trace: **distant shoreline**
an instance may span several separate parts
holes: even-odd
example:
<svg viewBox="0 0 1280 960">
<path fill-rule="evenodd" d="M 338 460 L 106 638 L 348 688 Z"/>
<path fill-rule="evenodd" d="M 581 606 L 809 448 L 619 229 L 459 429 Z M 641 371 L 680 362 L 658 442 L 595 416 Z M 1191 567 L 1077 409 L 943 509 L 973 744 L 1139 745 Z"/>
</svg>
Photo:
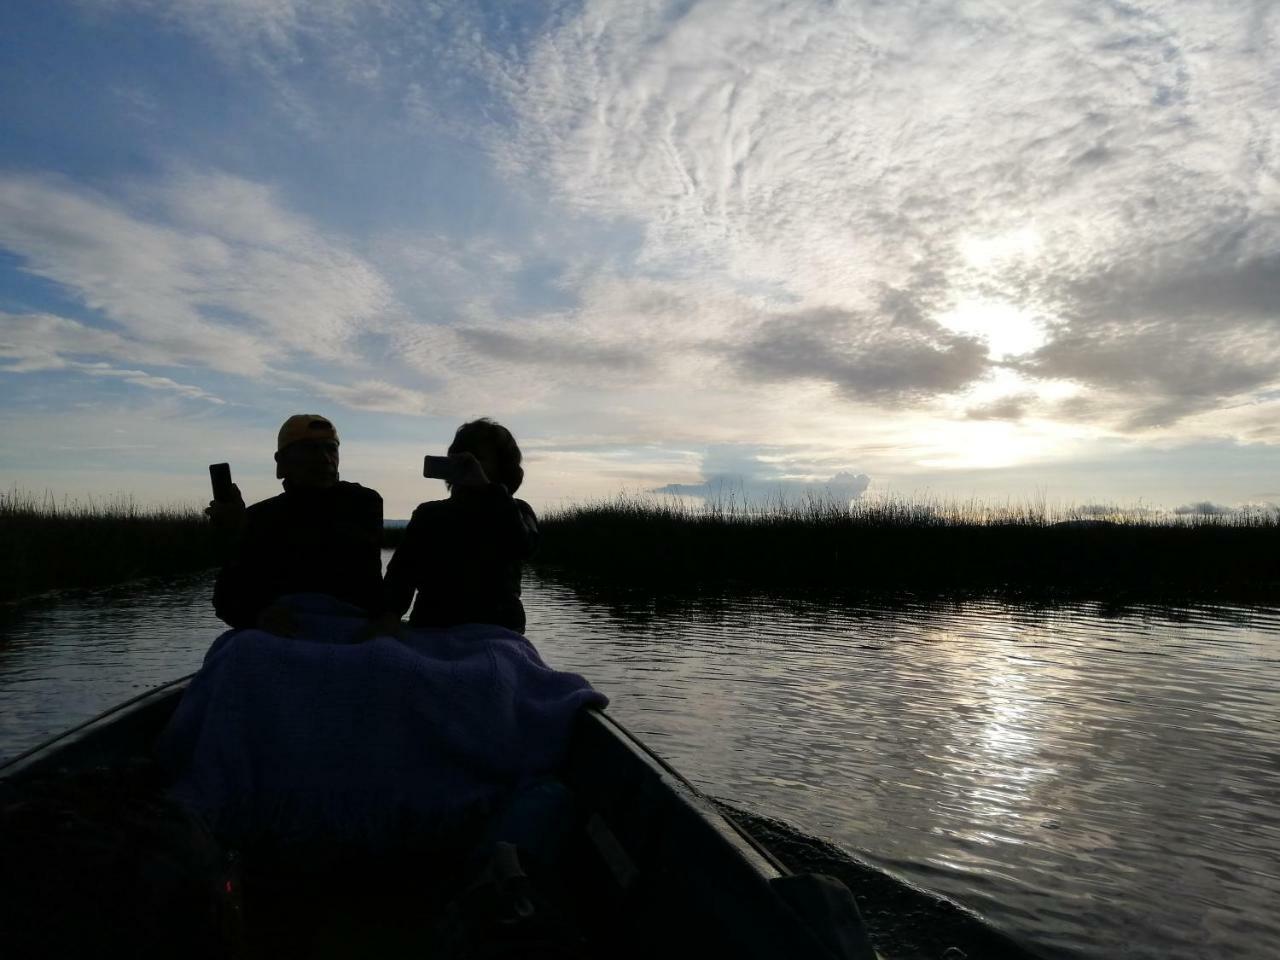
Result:
<svg viewBox="0 0 1280 960">
<path fill-rule="evenodd" d="M 711 591 L 875 597 L 906 595 L 944 599 L 989 596 L 1028 601 L 1191 602 L 1280 603 L 1280 520 L 1266 512 L 1184 518 L 1157 516 L 1071 517 L 1023 507 L 948 506 L 907 502 L 855 504 L 812 502 L 760 510 L 724 502 L 692 507 L 673 500 L 621 498 L 553 511 L 543 518 L 541 548 L 529 568 L 572 586 L 609 595 L 621 591 L 679 598 Z M 0 601 L 10 602 L 58 589 L 103 586 L 151 576 L 179 574 L 218 567 L 226 548 L 197 507 L 141 508 L 128 498 L 55 505 L 15 492 L 0 495 Z M 403 521 L 391 521 L 385 526 L 383 548 L 394 548 L 403 537 Z"/>
</svg>

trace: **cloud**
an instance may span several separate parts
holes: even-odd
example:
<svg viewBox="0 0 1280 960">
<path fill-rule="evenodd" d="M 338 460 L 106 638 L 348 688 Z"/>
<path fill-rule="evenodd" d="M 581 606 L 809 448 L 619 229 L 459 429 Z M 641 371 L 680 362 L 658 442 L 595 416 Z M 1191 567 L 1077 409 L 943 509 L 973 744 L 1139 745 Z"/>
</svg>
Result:
<svg viewBox="0 0 1280 960">
<path fill-rule="evenodd" d="M 389 0 L 81 0 L 108 12 L 144 14 L 185 33 L 212 52 L 230 73 L 253 76 L 264 100 L 276 108 L 279 118 L 310 141 L 327 140 L 335 122 L 363 127 L 372 115 L 392 126 L 420 127 L 464 143 L 475 143 L 483 131 L 494 127 L 503 108 L 502 94 L 510 84 L 506 77 L 515 67 L 512 54 L 540 31 L 546 18 L 557 16 L 557 5 L 486 5 Z"/>
<path fill-rule="evenodd" d="M 1035 394 L 1022 393 L 1003 397 L 988 403 L 968 408 L 965 412 L 966 418 L 973 420 L 1021 420 L 1027 413 L 1028 409 L 1035 401 Z"/>
<path fill-rule="evenodd" d="M 441 382 L 452 407 L 471 409 L 492 403 L 495 384 L 502 384 L 503 402 L 516 407 L 554 403 L 589 388 L 617 393 L 626 388 L 692 390 L 696 385 L 685 378 L 691 366 L 719 364 L 720 360 L 707 354 L 705 344 L 733 325 L 732 306 L 744 304 L 710 295 L 700 299 L 685 283 L 619 276 L 605 269 L 585 276 L 577 290 L 576 304 L 567 310 L 526 310 L 514 315 L 499 311 L 491 301 L 474 301 L 455 322 L 405 325 L 396 333 L 397 355 L 415 369 Z M 502 285 L 504 277 L 493 272 L 490 286 Z"/>
<path fill-rule="evenodd" d="M 186 31 L 228 62 L 239 65 L 250 64 L 267 73 L 283 73 L 300 62 L 316 46 L 332 49 L 346 41 L 346 75 L 355 78 L 367 73 L 376 60 L 360 30 L 355 29 L 361 9 L 377 14 L 384 4 L 342 0 L 84 0 L 106 11 L 145 13 Z"/>
<path fill-rule="evenodd" d="M 118 378 L 125 382 L 148 389 L 168 391 L 219 405 L 226 402 L 199 387 L 140 370 L 116 367 L 104 362 L 90 362 L 74 358 L 107 356 L 136 363 L 141 362 L 167 363 L 163 353 L 110 332 L 93 328 L 73 320 L 49 314 L 14 315 L 0 312 L 0 360 L 10 361 L 0 367 L 2 373 L 30 373 L 54 371 L 74 371 L 88 376 Z"/>
<path fill-rule="evenodd" d="M 21 257 L 22 269 L 60 284 L 107 319 L 122 336 L 173 365 L 192 364 L 247 375 L 261 375 L 270 364 L 299 354 L 340 362 L 349 358 L 356 336 L 381 326 L 396 307 L 390 290 L 376 270 L 306 220 L 283 209 L 268 187 L 221 174 L 182 175 L 162 184 L 135 188 L 127 199 L 106 197 L 53 179 L 11 174 L 0 177 L 0 246 Z"/>
<path fill-rule="evenodd" d="M 310 385 L 318 394 L 330 398 L 351 408 L 378 412 L 404 414 L 428 414 L 436 411 L 431 397 L 425 393 L 383 381 L 372 380 L 348 385 L 314 382 Z"/>
<path fill-rule="evenodd" d="M 1064 511 L 1067 517 L 1094 520 L 1115 520 L 1119 518 L 1140 518 L 1148 516 L 1152 513 L 1151 509 L 1133 505 L 1123 506 L 1115 504 L 1088 503 L 1081 505 L 1070 505 Z M 1069 518 L 1066 522 L 1070 523 Z"/>
<path fill-rule="evenodd" d="M 848 400 L 883 404 L 917 402 L 965 388 L 991 370 L 987 349 L 979 340 L 949 331 L 921 314 L 919 291 L 882 291 L 879 306 L 866 312 L 825 309 L 800 310 L 723 287 L 677 278 L 630 277 L 604 270 L 582 277 L 573 309 L 516 316 L 493 316 L 487 304 L 476 310 L 477 316 L 452 325 L 406 327 L 399 354 L 433 375 L 451 379 L 450 390 L 462 389 L 458 377 L 502 379 L 545 399 L 565 390 L 643 388 L 679 407 L 710 391 L 737 394 L 767 383 L 794 390 L 812 382 L 832 388 Z"/>
<path fill-rule="evenodd" d="M 1194 503 L 1184 504 L 1177 507 L 1173 511 L 1176 515 L 1208 517 L 1213 516 L 1229 516 L 1239 512 L 1238 508 L 1209 501 L 1200 501 Z"/>
<path fill-rule="evenodd" d="M 613 370 L 631 371 L 647 369 L 652 360 L 644 351 L 626 343 L 601 344 L 580 342 L 572 330 L 561 331 L 558 335 L 542 333 L 530 336 L 497 329 L 462 327 L 456 332 L 465 344 L 483 355 L 515 364 L 546 364 L 561 368 L 589 367 L 598 372 Z"/>
<path fill-rule="evenodd" d="M 30 372 L 62 369 L 68 364 L 68 358 L 105 356 L 145 363 L 163 363 L 167 358 L 164 353 L 110 331 L 99 329 L 74 320 L 48 313 L 14 314 L 0 312 L 0 358 L 9 361 L 3 369 L 8 372 Z"/>
<path fill-rule="evenodd" d="M 115 368 L 103 363 L 85 364 L 75 363 L 71 367 L 93 376 L 119 378 L 125 382 L 148 389 L 170 391 L 192 399 L 197 399 L 220 405 L 226 402 L 196 386 L 180 383 L 167 377 L 153 375 L 143 371 Z"/>
<path fill-rule="evenodd" d="M 771 478 L 738 474 L 714 474 L 697 483 L 673 483 L 652 489 L 652 493 L 697 497 L 715 501 L 736 500 L 745 504 L 775 504 L 810 499 L 847 501 L 859 498 L 870 485 L 870 478 L 866 474 L 839 473 L 825 480 L 799 480 L 787 478 Z"/>
<path fill-rule="evenodd" d="M 423 266 L 399 275 L 400 288 L 430 312 L 439 330 L 402 332 L 406 359 L 433 377 L 507 375 L 541 399 L 561 385 L 650 376 L 665 384 L 710 372 L 778 383 L 826 382 L 848 400 L 902 408 L 966 390 L 1003 362 L 1025 374 L 1027 400 L 970 405 L 969 419 L 1014 419 L 1031 409 L 1041 381 L 1070 381 L 1088 389 L 1071 407 L 1075 420 L 1122 432 L 1167 427 L 1275 382 L 1278 366 L 1264 342 L 1276 317 L 1280 209 L 1279 140 L 1267 120 L 1273 96 L 1274 19 L 1256 9 L 1185 0 L 1154 9 L 1041 4 L 1035 17 L 948 1 L 919 9 L 731 0 L 682 4 L 597 0 L 518 13 L 436 5 L 287 0 L 110 0 L 108 7 L 146 12 L 179 26 L 233 64 L 271 77 L 281 102 L 318 117 L 330 109 L 394 110 L 487 147 L 512 186 L 552 221 L 586 217 L 640 237 L 637 256 L 622 264 L 564 271 L 557 294 L 579 306 L 535 307 L 513 278 L 529 253 L 443 235 L 387 241 Z M 633 296 L 647 284 L 671 295 L 611 311 L 597 294 L 610 285 Z M 377 285 L 352 276 L 348 299 Z M 564 264 L 593 250 L 556 251 Z M 318 340 L 333 333 L 319 310 Z"/>
<path fill-rule="evenodd" d="M 974 339 L 1016 344 L 1010 361 L 1031 378 L 1071 380 L 1101 395 L 1074 405 L 1105 429 L 1146 430 L 1264 388 L 1278 377 L 1269 333 L 1280 316 L 1276 251 L 1280 246 L 1280 137 L 1271 123 L 1277 31 L 1273 12 L 1187 0 L 1154 8 L 1041 4 L 1035 15 L 947 2 L 928 7 L 798 4 L 757 0 L 679 5 L 594 0 L 534 46 L 511 97 L 518 135 L 493 145 L 513 179 L 536 178 L 570 208 L 637 225 L 643 236 L 638 268 L 790 299 L 795 317 L 758 325 L 731 353 L 749 376 L 824 378 L 855 398 L 897 404 L 960 389 L 985 373 L 981 352 L 963 339 L 946 339 L 935 326 L 950 314 L 978 318 Z M 896 289 L 927 322 L 908 333 L 878 319 L 885 289 Z M 1025 336 L 1002 338 L 1000 324 L 1025 324 Z M 847 315 L 849 322 L 812 322 L 826 311 Z"/>
<path fill-rule="evenodd" d="M 950 3 L 915 9 L 751 1 L 681 4 L 598 0 L 537 45 L 520 91 L 521 135 L 507 159 L 525 171 L 543 163 L 550 183 L 578 204 L 644 221 L 659 255 L 698 253 L 756 276 L 767 271 L 790 285 L 836 289 L 908 265 L 921 244 L 1026 212 L 1028 202 L 1075 190 L 1081 168 L 1126 166 L 1124 147 L 1149 135 L 1177 137 L 1179 117 L 1151 109 L 1160 97 L 1183 105 L 1188 71 L 1180 28 L 1199 39 L 1206 30 L 1203 5 L 1181 5 L 1175 24 L 1162 25 L 1153 14 L 1078 13 L 1067 4 L 1046 6 L 1035 17 Z M 1215 17 L 1208 34 L 1231 33 L 1243 18 Z"/>
<path fill-rule="evenodd" d="M 1145 451 L 1192 437 L 1277 441 L 1276 277 L 1280 275 L 1280 135 L 1273 124 L 1280 23 L 1271 7 L 1190 0 L 1116 6 L 1050 0 L 1026 11 L 948 0 L 924 5 L 807 3 L 778 0 L 592 0 L 531 6 L 378 0 L 85 0 L 67 10 L 118 11 L 146 43 L 179 41 L 192 66 L 188 95 L 171 95 L 157 64 L 138 63 L 126 79 L 96 76 L 105 109 L 157 120 L 126 152 L 85 141 L 80 159 L 29 153 L 29 161 L 89 172 L 81 185 L 44 175 L 0 172 L 0 242 L 27 272 L 58 284 L 86 309 L 13 332 L 0 325 L 7 370 L 134 371 L 180 407 L 206 368 L 250 375 L 243 391 L 297 387 L 362 410 L 451 417 L 489 411 L 522 419 L 554 451 L 556 438 L 574 435 L 648 456 L 592 453 L 580 472 L 606 462 L 647 490 L 673 478 L 693 487 L 718 477 L 826 483 L 838 475 L 973 477 L 995 484 L 993 466 L 1059 464 L 1121 434 Z M 784 460 L 697 465 L 698 450 L 737 443 Z M 175 164 L 154 184 L 111 180 L 114 162 Z M 243 176 L 196 171 L 177 152 L 199 144 Z M 206 114 L 174 107 L 197 95 L 236 100 Z M 9 309 L 34 316 L 51 302 L 40 300 Z"/>
<path fill-rule="evenodd" d="M 730 354 L 744 375 L 763 380 L 813 379 L 829 382 L 850 398 L 888 403 L 958 391 L 981 377 L 988 368 L 987 348 L 973 339 L 941 331 L 929 332 L 905 328 L 876 317 L 830 311 L 809 311 L 766 321 L 746 344 L 730 348 Z"/>
<path fill-rule="evenodd" d="M 698 481 L 669 483 L 649 490 L 659 494 L 697 497 L 714 500 L 734 500 L 750 504 L 789 502 L 804 499 L 847 501 L 860 497 L 870 485 L 870 476 L 850 470 L 841 470 L 830 476 L 819 473 L 820 467 L 798 451 L 779 448 L 762 448 L 749 445 L 722 445 L 707 449 L 701 456 L 701 477 Z"/>
<path fill-rule="evenodd" d="M 1280 256 L 1259 257 L 1222 249 L 1223 243 L 1208 239 L 1199 246 L 1187 246 L 1170 262 L 1147 265 L 1123 264 L 1065 283 L 1052 294 L 1061 302 L 1060 313 L 1066 320 L 1051 341 L 1013 365 L 1034 376 L 1070 379 L 1121 399 L 1119 404 L 1127 408 L 1121 425 L 1130 431 L 1171 424 L 1194 413 L 1218 408 L 1233 398 L 1255 395 L 1280 381 L 1280 349 L 1274 333 L 1280 317 Z M 1237 236 L 1230 247 L 1248 243 L 1247 237 Z"/>
</svg>

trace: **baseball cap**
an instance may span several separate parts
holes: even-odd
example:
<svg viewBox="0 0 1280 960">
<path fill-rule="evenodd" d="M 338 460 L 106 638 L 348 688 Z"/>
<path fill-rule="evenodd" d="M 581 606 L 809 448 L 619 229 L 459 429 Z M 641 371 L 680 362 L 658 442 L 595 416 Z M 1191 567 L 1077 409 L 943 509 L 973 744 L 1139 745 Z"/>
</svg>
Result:
<svg viewBox="0 0 1280 960">
<path fill-rule="evenodd" d="M 340 443 L 336 429 L 328 419 L 318 414 L 297 414 L 289 417 L 280 428 L 278 435 L 277 453 L 294 443 L 305 440 L 331 441 L 335 444 Z"/>
</svg>

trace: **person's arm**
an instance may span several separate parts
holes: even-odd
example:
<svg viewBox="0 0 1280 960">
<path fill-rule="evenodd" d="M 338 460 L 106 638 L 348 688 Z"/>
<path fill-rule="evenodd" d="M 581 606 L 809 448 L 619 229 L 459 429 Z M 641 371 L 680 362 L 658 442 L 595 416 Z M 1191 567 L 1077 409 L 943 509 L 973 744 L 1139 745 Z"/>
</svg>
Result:
<svg viewBox="0 0 1280 960">
<path fill-rule="evenodd" d="M 227 500 L 211 500 L 204 513 L 224 551 L 224 555 L 228 556 L 242 535 L 246 520 L 247 509 L 238 485 L 232 483 L 231 488 L 232 497 Z"/>
<path fill-rule="evenodd" d="M 367 549 L 362 546 L 358 555 L 361 559 L 357 582 L 361 584 L 361 605 L 372 617 L 376 617 L 383 611 L 383 573 L 381 557 L 384 530 L 383 501 L 380 494 L 365 487 L 360 522 L 361 535 L 367 544 Z"/>
<path fill-rule="evenodd" d="M 268 580 L 261 568 L 265 542 L 261 523 L 255 522 L 255 515 L 249 512 L 244 519 L 241 532 L 232 547 L 231 555 L 217 575 L 214 588 L 213 603 L 216 615 L 234 629 L 255 627 L 259 616 L 270 604 L 272 598 L 265 587 Z"/>
<path fill-rule="evenodd" d="M 518 528 L 513 528 L 514 543 L 518 557 L 522 560 L 530 559 L 536 552 L 540 541 L 540 534 L 535 513 L 529 504 L 525 501 L 513 498 L 518 520 Z"/>
<path fill-rule="evenodd" d="M 404 616 L 411 606 L 416 589 L 416 577 L 419 566 L 419 558 L 425 533 L 425 516 L 421 505 L 413 514 L 405 530 L 404 536 L 388 563 L 382 586 L 382 612 L 384 619 L 397 621 Z"/>
</svg>

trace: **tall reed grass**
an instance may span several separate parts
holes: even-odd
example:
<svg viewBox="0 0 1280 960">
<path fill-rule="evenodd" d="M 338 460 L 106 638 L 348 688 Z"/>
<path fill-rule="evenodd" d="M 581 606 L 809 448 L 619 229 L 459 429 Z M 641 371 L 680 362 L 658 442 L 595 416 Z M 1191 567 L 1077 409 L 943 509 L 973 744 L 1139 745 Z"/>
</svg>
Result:
<svg viewBox="0 0 1280 960">
<path fill-rule="evenodd" d="M 7 601 L 56 588 L 100 586 L 147 576 L 191 571 L 214 566 L 221 561 L 220 546 L 199 508 L 188 506 L 142 507 L 129 495 L 87 500 L 60 500 L 16 489 L 0 493 L 0 601 Z"/>
<path fill-rule="evenodd" d="M 891 499 L 844 502 L 818 498 L 758 504 L 730 498 L 704 503 L 624 495 L 608 501 L 571 506 L 550 513 L 542 519 L 542 548 L 534 563 L 553 576 L 668 590 L 717 586 L 911 594 L 999 594 L 1033 598 L 1095 598 L 1117 600 L 1280 600 L 1280 521 L 1272 509 L 1243 510 L 1228 514 L 1190 515 L 1135 509 L 1087 507 L 1053 508 L 1045 504 Z"/>
</svg>

